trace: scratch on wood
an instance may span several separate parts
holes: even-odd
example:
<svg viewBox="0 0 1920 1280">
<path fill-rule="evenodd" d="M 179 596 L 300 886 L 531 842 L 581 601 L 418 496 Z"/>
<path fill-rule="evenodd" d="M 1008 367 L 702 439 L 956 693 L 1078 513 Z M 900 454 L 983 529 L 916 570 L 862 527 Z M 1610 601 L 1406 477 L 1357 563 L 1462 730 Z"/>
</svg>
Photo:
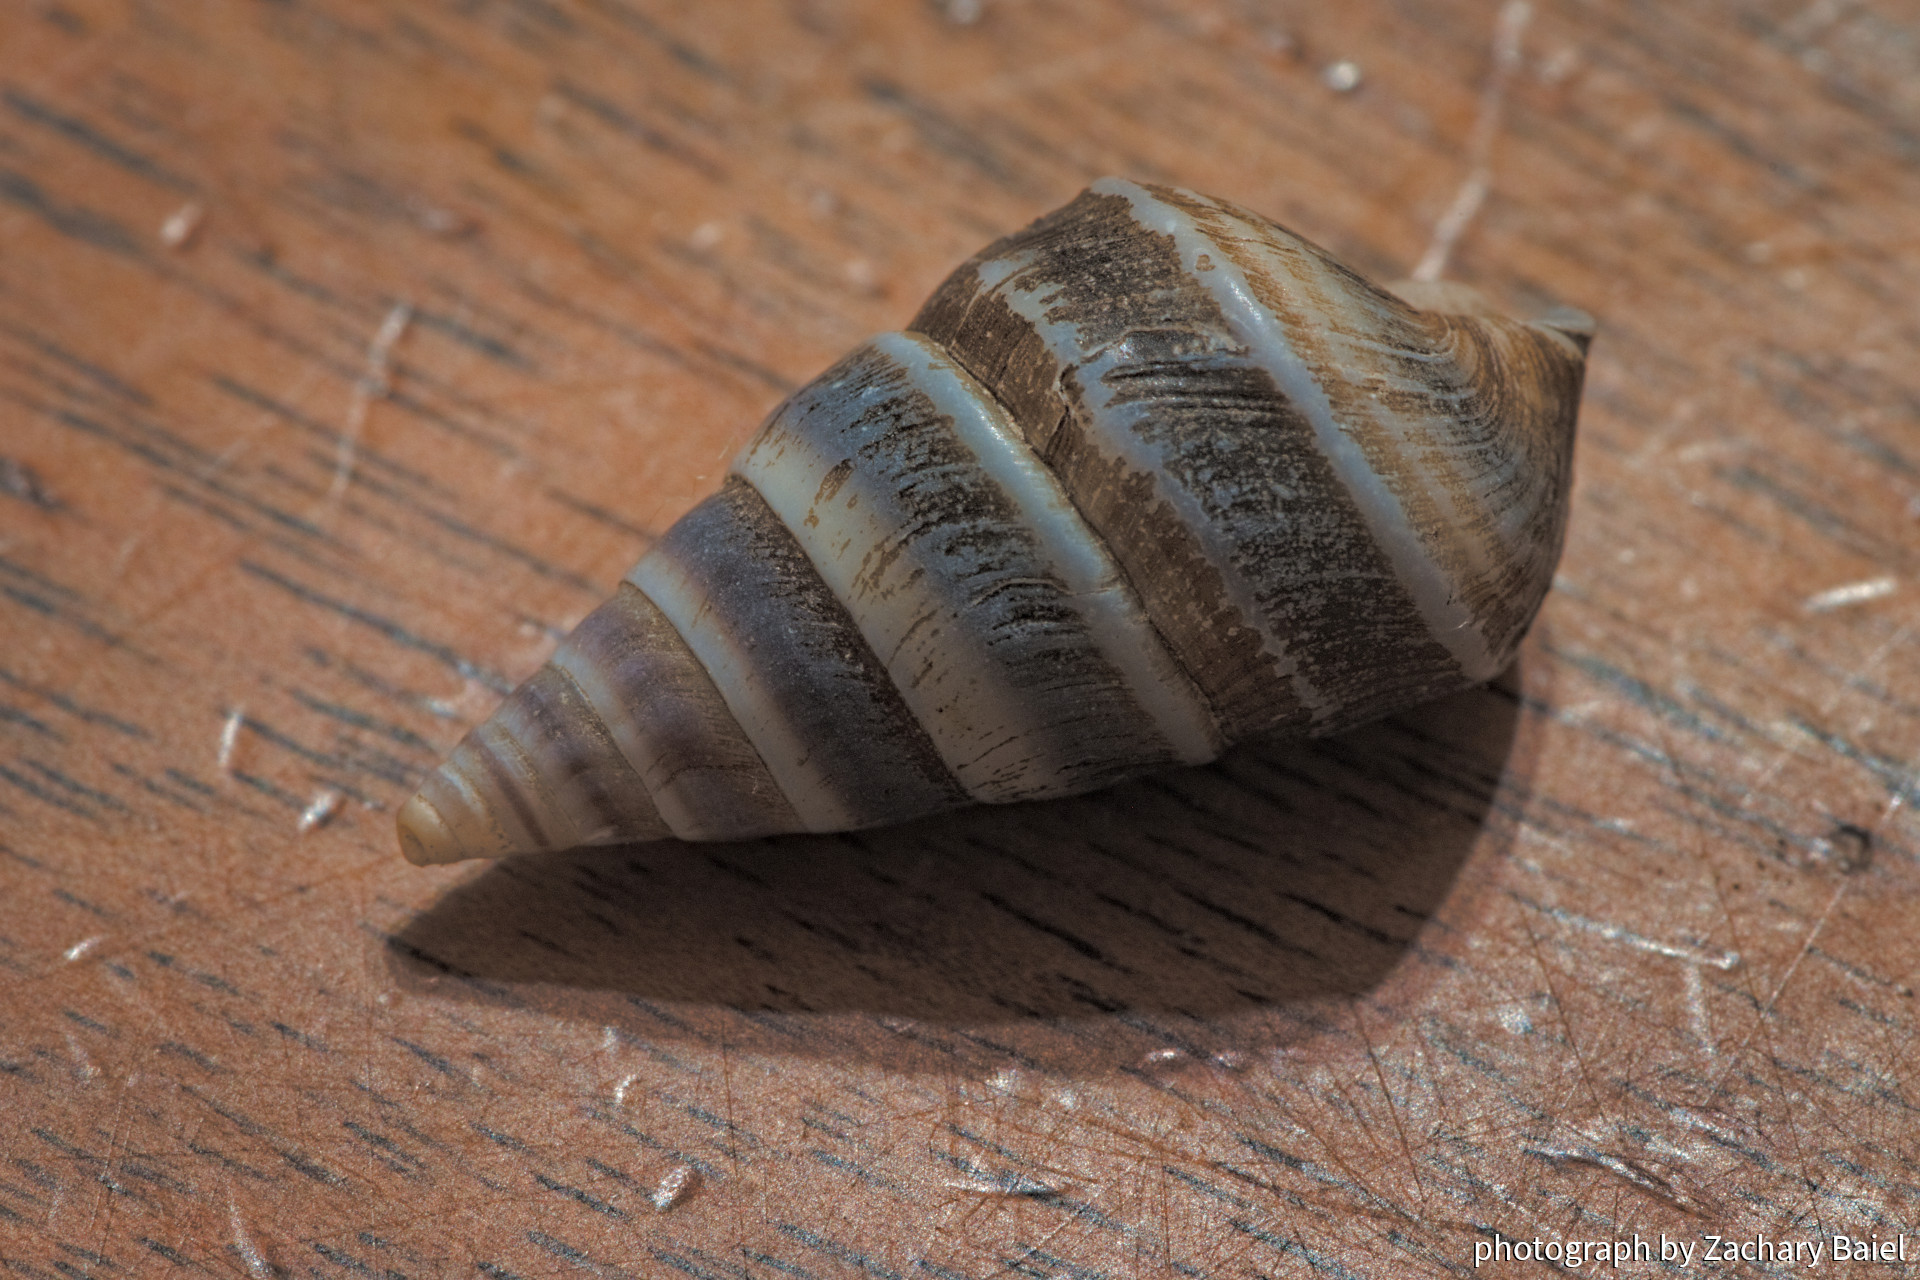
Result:
<svg viewBox="0 0 1920 1280">
<path fill-rule="evenodd" d="M 1057 1189 L 1048 1184 L 1009 1171 L 984 1178 L 975 1178 L 962 1181 L 948 1180 L 943 1184 L 948 1188 L 988 1196 L 1021 1197 L 1039 1199 L 1058 1195 Z"/>
<path fill-rule="evenodd" d="M 248 1233 L 237 1204 L 229 1197 L 229 1219 L 236 1250 L 245 1264 L 249 1275 L 258 1280 L 269 1280 L 274 1274 L 274 1269 L 267 1261 Z"/>
<path fill-rule="evenodd" d="M 1670 1181 L 1625 1159 L 1594 1149 L 1578 1149 L 1543 1147 L 1523 1147 L 1527 1153 L 1552 1161 L 1582 1163 L 1604 1170 L 1634 1187 L 1686 1213 L 1696 1216 L 1704 1216 L 1701 1206 L 1674 1186 Z"/>
<path fill-rule="evenodd" d="M 1557 1014 L 1569 1050 L 1573 1056 L 1583 1084 L 1595 1108 L 1611 1122 L 1613 1118 L 1588 1061 L 1586 1052 L 1581 1048 L 1573 1026 L 1572 1016 L 1555 981 L 1556 972 L 1548 963 L 1530 921 L 1526 921 L 1526 933 L 1532 959 L 1540 971 L 1546 984 L 1549 997 Z"/>
<path fill-rule="evenodd" d="M 1590 919 L 1565 910 L 1533 903 L 1526 904 L 1555 920 L 1595 934 L 1607 940 L 1618 942 L 1636 949 L 1682 961 L 1691 965 L 1703 965 L 1729 972 L 1740 964 L 1741 958 L 1737 952 L 1727 951 L 1711 952 L 1648 938 L 1617 924 Z"/>
<path fill-rule="evenodd" d="M 1373 1041 L 1367 1031 L 1360 1008 L 1356 1004 L 1352 1010 L 1354 1025 L 1364 1044 L 1378 1085 L 1385 1100 L 1421 1204 L 1422 1214 L 1426 1213 L 1427 1198 L 1417 1159 Z"/>
<path fill-rule="evenodd" d="M 1835 587 L 1809 596 L 1803 603 L 1804 611 L 1815 613 L 1827 612 L 1865 603 L 1892 595 L 1897 590 L 1898 582 L 1894 576 L 1887 575 Z"/>
<path fill-rule="evenodd" d="M 678 1165 L 664 1175 L 649 1198 L 655 1209 L 661 1212 L 670 1211 L 688 1199 L 698 1187 L 700 1180 L 697 1170 L 687 1165 Z"/>
<path fill-rule="evenodd" d="M 76 1035 L 68 1031 L 65 1036 L 71 1061 L 71 1073 L 74 1080 L 82 1084 L 91 1083 L 99 1074 L 99 1069 L 92 1063 L 83 1046 Z"/>
<path fill-rule="evenodd" d="M 1711 1058 L 1715 1053 L 1715 1045 L 1711 1039 L 1704 998 L 1704 981 L 1700 966 L 1691 963 L 1682 969 L 1682 982 L 1688 1010 L 1690 1030 L 1703 1051 Z"/>
<path fill-rule="evenodd" d="M 1508 83 L 1522 56 L 1521 38 L 1533 12 L 1527 0 L 1507 0 L 1496 20 L 1493 47 L 1493 67 L 1480 97 L 1477 113 L 1465 148 L 1470 170 L 1455 198 L 1436 225 L 1430 246 L 1411 274 L 1415 281 L 1435 281 L 1441 278 L 1453 248 L 1482 205 L 1490 188 L 1492 150 L 1501 124 Z"/>
<path fill-rule="evenodd" d="M 1727 1065 L 1716 1079 L 1710 1096 L 1717 1097 L 1727 1078 L 1748 1046 L 1772 1016 L 1778 1001 L 1792 980 L 1851 882 L 1843 878 L 1836 886 L 1826 905 L 1818 917 L 1809 928 L 1798 951 L 1755 1018 L 1754 1023 Z"/>
<path fill-rule="evenodd" d="M 217 767 L 223 774 L 231 774 L 240 733 L 245 721 L 244 707 L 234 707 L 228 712 L 219 740 L 217 756 Z"/>
<path fill-rule="evenodd" d="M 1904 651 L 1912 626 L 1903 624 L 1897 628 L 1856 666 L 1853 673 L 1857 679 L 1865 679 L 1876 674 L 1890 655 Z M 1775 778 L 1797 754 L 1792 745 L 1783 745 L 1769 764 L 1744 791 L 1741 800 L 1742 807 L 1750 807 L 1754 796 L 1765 794 Z M 1834 684 L 1818 708 L 1817 723 L 1827 723 L 1843 698 L 1847 696 L 1851 682 L 1841 681 Z"/>
<path fill-rule="evenodd" d="M 188 246 L 199 229 L 204 217 L 204 208 L 197 202 L 190 201 L 177 209 L 166 218 L 159 231 L 159 237 L 163 245 L 170 249 L 181 250 Z"/>
<path fill-rule="evenodd" d="M 1358 63 L 1348 59 L 1343 59 L 1328 65 L 1322 72 L 1322 81 L 1330 89 L 1338 93 L 1348 93 L 1358 89 L 1363 80 L 1363 72 Z"/>
<path fill-rule="evenodd" d="M 329 510 L 336 509 L 350 484 L 357 458 L 358 447 L 373 400 L 386 398 L 391 392 L 390 372 L 391 354 L 412 319 L 413 307 L 404 299 L 390 309 L 367 349 L 364 374 L 354 384 L 346 420 L 337 447 L 335 472 L 323 504 Z"/>
<path fill-rule="evenodd" d="M 336 812 L 342 798 L 341 793 L 333 788 L 325 788 L 318 792 L 298 819 L 297 830 L 303 835 L 327 824 Z"/>
</svg>

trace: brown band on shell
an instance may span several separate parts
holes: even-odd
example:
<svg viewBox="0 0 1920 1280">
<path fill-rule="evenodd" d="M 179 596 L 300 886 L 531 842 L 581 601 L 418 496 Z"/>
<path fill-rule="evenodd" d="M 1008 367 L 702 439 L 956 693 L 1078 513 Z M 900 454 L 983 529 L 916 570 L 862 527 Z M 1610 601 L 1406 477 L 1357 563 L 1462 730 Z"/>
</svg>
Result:
<svg viewBox="0 0 1920 1280">
<path fill-rule="evenodd" d="M 1503 317 L 1441 316 L 1426 317 L 1442 331 L 1436 343 L 1464 371 L 1475 392 L 1473 412 L 1480 435 L 1497 438 L 1509 479 L 1499 487 L 1477 486 L 1474 505 L 1487 520 L 1506 524 L 1515 531 L 1502 540 L 1509 550 L 1499 573 L 1472 602 L 1479 611 L 1490 648 L 1509 656 L 1517 647 L 1540 607 L 1563 545 L 1571 482 L 1573 427 L 1584 378 L 1584 343 L 1591 334 L 1570 334 L 1543 324 L 1525 324 Z"/>
<path fill-rule="evenodd" d="M 470 752 L 469 760 L 478 767 L 474 780 L 494 810 L 511 812 L 515 825 L 529 833 L 531 841 L 522 847 L 534 849 L 563 849 L 579 844 L 572 817 L 559 807 L 540 779 L 537 768 L 496 716 L 470 733 L 464 745 Z"/>
<path fill-rule="evenodd" d="M 1070 244 L 1090 239 L 1088 203 L 1100 199 L 1083 193 L 1078 199 L 1021 230 L 998 240 L 951 273 L 925 302 L 907 327 L 936 341 L 1000 401 L 1036 452 L 1045 456 L 1071 409 L 1061 392 L 1067 370 L 1038 328 L 1009 305 L 1005 290 L 982 283 L 979 265 L 1015 256 L 1064 257 Z"/>
<path fill-rule="evenodd" d="M 1311 722 L 1310 712 L 1278 668 L 1257 621 L 1233 606 L 1219 569 L 1154 475 L 1104 453 L 1092 440 L 1085 422 L 1071 415 L 1055 435 L 1048 459 L 1087 519 L 1112 549 L 1157 627 L 1204 695 L 1227 743 L 1270 732 L 1305 731 Z"/>
<path fill-rule="evenodd" d="M 1115 565 L 1102 554 L 1107 580 L 1067 582 L 1074 572 L 1060 557 L 1061 543 L 1090 537 L 1057 481 L 1018 440 L 1002 409 L 934 344 L 909 335 L 883 335 L 847 358 L 781 408 L 734 465 L 770 502 L 841 599 L 960 781 L 975 799 L 999 801 L 1076 792 L 1184 758 L 1142 703 L 1196 694 L 1169 657 L 1160 673 L 1122 666 L 1104 647 L 1130 639 L 1096 618 L 1130 613 L 1140 643 L 1164 651 Z M 991 461 L 975 447 L 984 433 L 1000 448 Z"/>
<path fill-rule="evenodd" d="M 913 817 L 962 804 L 966 797 L 851 619 L 782 522 L 748 483 L 731 476 L 721 490 L 678 522 L 635 573 L 641 582 L 667 581 L 685 610 L 667 602 L 661 589 L 650 590 L 711 674 L 728 673 L 719 685 L 734 715 L 803 822 L 816 830 L 846 830 Z"/>
<path fill-rule="evenodd" d="M 631 583 L 623 582 L 613 597 L 583 621 L 555 655 L 553 664 L 565 671 L 607 727 L 625 759 L 646 785 L 660 814 L 675 835 L 683 839 L 737 839 L 803 829 L 797 817 L 706 672 L 660 609 Z"/>
<path fill-rule="evenodd" d="M 1540 515 L 1562 511 L 1561 491 L 1570 479 L 1572 413 L 1577 405 L 1580 359 L 1574 339 L 1505 320 L 1492 329 L 1481 319 L 1421 313 L 1342 266 L 1317 247 L 1243 208 L 1177 189 L 1147 185 L 1143 190 L 1191 224 L 1224 262 L 1232 263 L 1258 307 L 1277 322 L 1296 358 L 1310 369 L 1344 440 L 1364 456 L 1366 473 L 1391 495 L 1394 520 L 1444 579 L 1451 611 L 1470 619 L 1483 651 L 1470 675 L 1482 679 L 1503 667 L 1536 608 L 1558 555 L 1562 524 L 1557 518 L 1544 527 Z M 1527 431 L 1545 450 L 1523 446 L 1505 412 L 1516 394 L 1533 396 L 1532 386 L 1515 386 L 1511 361 L 1535 365 L 1520 376 L 1543 380 L 1556 419 L 1548 432 Z"/>
<path fill-rule="evenodd" d="M 570 816 L 575 827 L 570 843 L 591 844 L 666 838 L 671 833 L 651 802 L 645 785 L 620 753 L 606 725 L 564 671 L 548 663 L 511 695 L 494 717 L 520 746 L 556 811 Z"/>
<path fill-rule="evenodd" d="M 1112 547 L 1160 628 L 1207 695 L 1230 741 L 1276 731 L 1332 732 L 1459 682 L 1457 666 L 1437 643 L 1297 409 L 1237 337 L 1211 292 L 1183 260 L 1173 237 L 1143 223 L 1126 198 L 1089 192 L 1062 210 L 991 247 L 948 279 L 914 321 L 1020 415 L 1088 519 Z M 1388 649 L 1406 658 L 1384 674 L 1372 656 Z M 1050 385 L 1040 385 L 1034 369 L 1050 371 Z"/>
</svg>

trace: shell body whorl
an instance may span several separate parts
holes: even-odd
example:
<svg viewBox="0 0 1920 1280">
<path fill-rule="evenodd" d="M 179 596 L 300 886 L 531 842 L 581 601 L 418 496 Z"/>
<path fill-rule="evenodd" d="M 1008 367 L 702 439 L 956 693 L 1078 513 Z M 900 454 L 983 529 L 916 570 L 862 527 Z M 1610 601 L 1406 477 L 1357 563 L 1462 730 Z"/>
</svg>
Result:
<svg viewBox="0 0 1920 1280">
<path fill-rule="evenodd" d="M 400 814 L 402 848 L 417 863 L 653 838 L 714 839 L 877 826 L 958 805 L 1077 794 L 1162 765 L 1202 762 L 1249 736 L 1331 733 L 1488 679 L 1509 662 L 1549 585 L 1563 538 L 1588 323 L 1574 312 L 1527 324 L 1499 316 L 1457 285 L 1404 289 L 1424 310 L 1365 282 L 1314 246 L 1245 210 L 1189 192 L 1110 179 L 956 269 L 904 331 L 872 339 L 780 406 L 734 463 L 722 489 L 679 521 L 540 671 L 436 770 Z"/>
</svg>

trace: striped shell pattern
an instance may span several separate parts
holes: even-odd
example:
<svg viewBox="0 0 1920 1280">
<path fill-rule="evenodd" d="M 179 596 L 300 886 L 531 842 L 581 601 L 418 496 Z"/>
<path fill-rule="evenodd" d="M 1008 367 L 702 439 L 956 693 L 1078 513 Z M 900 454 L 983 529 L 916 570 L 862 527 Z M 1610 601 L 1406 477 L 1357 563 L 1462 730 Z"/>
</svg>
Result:
<svg viewBox="0 0 1920 1280">
<path fill-rule="evenodd" d="M 1162 766 L 1203 762 L 1250 736 L 1331 733 L 1488 679 L 1508 663 L 1549 586 L 1562 542 L 1589 321 L 1569 311 L 1527 324 L 1500 316 L 1457 285 L 1387 294 L 1267 219 L 1193 192 L 1110 179 L 961 266 L 903 331 L 873 338 L 780 406 L 733 464 L 722 489 L 679 520 L 539 671 L 437 768 L 398 816 L 402 850 L 419 864 L 663 837 L 710 840 L 873 827 L 959 805 L 1071 795 Z"/>
</svg>

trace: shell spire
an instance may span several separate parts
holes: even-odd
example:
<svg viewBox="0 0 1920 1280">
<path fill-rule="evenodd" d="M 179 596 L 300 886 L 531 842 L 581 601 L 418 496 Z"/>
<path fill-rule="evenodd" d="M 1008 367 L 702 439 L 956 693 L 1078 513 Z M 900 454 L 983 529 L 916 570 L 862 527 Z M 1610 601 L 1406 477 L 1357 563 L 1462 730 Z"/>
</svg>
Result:
<svg viewBox="0 0 1920 1280">
<path fill-rule="evenodd" d="M 1486 680 L 1508 664 L 1550 585 L 1567 521 L 1574 429 L 1591 321 L 1571 310 L 1518 322 L 1457 284 L 1375 288 L 1310 243 L 1245 209 L 1187 191 L 1106 178 L 1068 205 L 963 263 L 903 331 L 873 338 L 779 407 L 733 464 L 723 488 L 680 520 L 540 669 L 434 771 L 398 815 L 402 850 L 417 864 L 658 838 L 705 840 L 873 827 L 960 805 L 1073 795 L 1161 766 L 1203 762 L 1247 737 L 1332 733 Z"/>
</svg>

